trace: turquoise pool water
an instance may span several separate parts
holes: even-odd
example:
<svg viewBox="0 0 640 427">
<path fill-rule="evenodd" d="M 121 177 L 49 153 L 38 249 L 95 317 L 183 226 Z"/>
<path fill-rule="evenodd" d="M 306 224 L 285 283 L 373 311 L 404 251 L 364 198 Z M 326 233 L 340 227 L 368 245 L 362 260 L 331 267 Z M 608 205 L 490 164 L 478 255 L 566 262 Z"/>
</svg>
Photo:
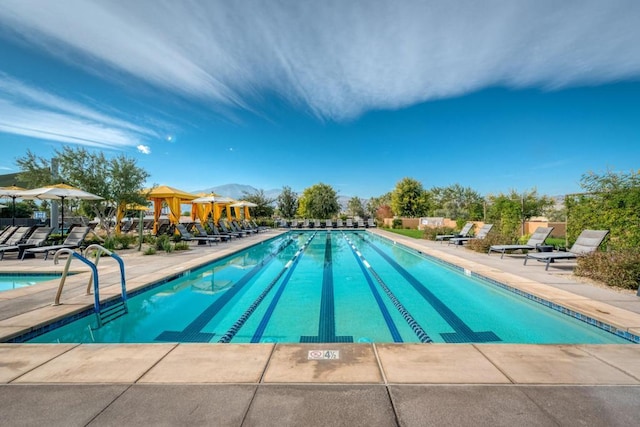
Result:
<svg viewBox="0 0 640 427">
<path fill-rule="evenodd" d="M 61 276 L 58 274 L 8 274 L 0 273 L 0 292 L 34 285 L 41 282 L 53 280 Z"/>
<path fill-rule="evenodd" d="M 622 338 L 515 294 L 496 285 L 444 265 L 417 252 L 367 232 L 335 231 L 292 232 L 248 249 L 132 297 L 128 300 L 129 313 L 99 328 L 93 314 L 34 338 L 30 342 L 105 342 L 128 343 L 176 342 L 229 342 L 240 343 L 263 342 L 383 342 L 520 343 L 631 343 Z"/>
</svg>

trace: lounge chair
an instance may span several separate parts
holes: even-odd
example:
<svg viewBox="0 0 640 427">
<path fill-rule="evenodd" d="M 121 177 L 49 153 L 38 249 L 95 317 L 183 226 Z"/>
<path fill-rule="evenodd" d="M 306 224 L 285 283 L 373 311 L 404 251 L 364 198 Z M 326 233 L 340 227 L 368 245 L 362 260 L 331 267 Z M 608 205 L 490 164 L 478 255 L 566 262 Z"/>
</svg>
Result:
<svg viewBox="0 0 640 427">
<path fill-rule="evenodd" d="M 232 235 L 236 237 L 242 237 L 246 236 L 246 233 L 237 231 L 229 225 L 224 221 L 223 220 L 219 220 L 219 224 L 220 228 L 222 231 L 222 233 Z"/>
<path fill-rule="evenodd" d="M 315 228 L 322 228 L 322 225 L 320 220 L 319 219 L 315 219 L 313 222 L 314 229 Z"/>
<path fill-rule="evenodd" d="M 333 228 L 333 223 L 331 219 L 327 219 L 326 221 L 325 219 L 325 227 L 328 228 Z"/>
<path fill-rule="evenodd" d="M 187 230 L 186 225 L 178 223 L 175 227 L 176 230 L 179 234 L 182 240 L 189 241 L 196 241 L 200 244 L 209 244 L 209 245 L 213 242 L 217 244 L 222 240 L 220 237 L 195 236 Z"/>
<path fill-rule="evenodd" d="M 310 224 L 308 219 L 305 219 L 303 223 L 302 224 L 302 228 L 310 228 Z"/>
<path fill-rule="evenodd" d="M 491 252 L 501 252 L 501 260 L 507 251 L 523 250 L 535 250 L 539 245 L 543 245 L 545 241 L 552 231 L 554 227 L 538 227 L 534 232 L 529 239 L 525 244 L 497 245 L 492 245 L 489 249 L 488 254 L 490 255 Z"/>
<path fill-rule="evenodd" d="M 291 223 L 290 228 L 299 228 L 300 225 L 299 224 L 297 220 L 293 220 Z"/>
<path fill-rule="evenodd" d="M 0 232 L 0 244 L 6 244 L 6 242 L 11 236 L 19 227 L 17 226 L 9 226 Z"/>
<path fill-rule="evenodd" d="M 346 225 L 344 225 L 348 228 L 353 228 L 354 226 L 353 221 L 352 223 L 352 219 L 346 219 Z"/>
<path fill-rule="evenodd" d="M 49 237 L 53 229 L 52 227 L 37 227 L 24 243 L 19 243 L 15 245 L 11 246 L 0 246 L 0 260 L 4 259 L 4 254 L 7 252 L 18 252 L 18 258 L 21 258 L 24 250 L 31 248 L 39 247 L 44 245 L 46 241 Z"/>
<path fill-rule="evenodd" d="M 26 226 L 22 226 L 16 228 L 12 234 L 5 239 L 4 243 L 0 245 L 0 248 L 4 247 L 15 246 L 22 243 L 26 240 L 34 228 Z"/>
<path fill-rule="evenodd" d="M 365 224 L 363 220 L 362 219 L 358 219 L 357 222 L 357 227 L 360 228 L 365 228 Z"/>
<path fill-rule="evenodd" d="M 229 241 L 232 237 L 228 235 L 215 234 L 215 232 L 211 233 L 212 234 L 208 233 L 204 226 L 203 227 L 201 223 L 195 223 L 191 226 L 196 230 L 198 234 L 194 237 L 208 237 L 217 239 L 220 241 Z"/>
<path fill-rule="evenodd" d="M 560 259 L 574 259 L 581 255 L 595 252 L 601 244 L 609 232 L 608 230 L 583 230 L 568 252 L 551 252 L 529 253 L 526 256 L 524 260 L 524 265 L 526 265 L 528 259 L 534 259 L 542 262 L 546 262 L 545 271 L 548 270 L 550 263 Z"/>
<path fill-rule="evenodd" d="M 474 224 L 473 222 L 467 222 L 463 227 L 458 234 L 456 234 L 436 235 L 436 236 L 435 240 L 440 242 L 454 238 L 465 237 L 469 237 Z"/>
<path fill-rule="evenodd" d="M 44 260 L 47 260 L 49 253 L 54 252 L 60 249 L 76 249 L 80 248 L 84 240 L 91 229 L 89 226 L 74 226 L 69 232 L 62 244 L 56 245 L 43 246 L 25 249 L 21 259 L 24 259 L 27 254 L 31 254 L 35 255 L 39 253 L 44 253 Z"/>
<path fill-rule="evenodd" d="M 473 237 L 455 237 L 449 239 L 449 244 L 463 245 L 466 242 L 473 240 L 484 239 L 489 233 L 493 227 L 493 224 L 484 224 L 478 231 L 478 233 Z"/>
<path fill-rule="evenodd" d="M 251 219 L 253 220 L 248 221 L 249 225 L 250 223 L 252 227 L 258 230 L 258 232 L 263 231 L 268 229 L 270 227 L 265 226 L 261 226 L 257 224 L 255 220 Z"/>
<path fill-rule="evenodd" d="M 373 218 L 368 218 L 366 226 L 368 227 L 366 228 L 375 228 L 376 226 L 375 222 Z"/>
<path fill-rule="evenodd" d="M 336 223 L 336 227 L 341 228 L 345 227 L 344 226 L 343 221 L 342 219 L 337 219 Z"/>
</svg>

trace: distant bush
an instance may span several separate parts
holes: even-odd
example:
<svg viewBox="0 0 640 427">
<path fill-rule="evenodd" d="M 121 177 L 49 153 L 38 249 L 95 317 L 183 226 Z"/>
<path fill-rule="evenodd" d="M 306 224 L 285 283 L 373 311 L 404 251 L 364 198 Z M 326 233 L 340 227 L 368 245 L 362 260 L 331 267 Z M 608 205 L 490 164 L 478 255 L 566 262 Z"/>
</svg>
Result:
<svg viewBox="0 0 640 427">
<path fill-rule="evenodd" d="M 471 239 L 465 244 L 468 248 L 477 252 L 486 253 L 488 252 L 490 246 L 499 244 L 504 239 L 500 234 L 496 233 L 489 233 L 485 238 L 481 239 Z"/>
<path fill-rule="evenodd" d="M 599 251 L 581 256 L 577 260 L 577 265 L 573 273 L 578 276 L 587 277 L 601 282 L 609 286 L 613 286 L 628 289 L 637 290 L 640 284 L 640 249 L 636 248 L 631 248 L 605 252 Z"/>
<path fill-rule="evenodd" d="M 396 219 L 393 219 L 392 226 L 393 229 L 402 229 L 402 219 L 398 218 L 394 218 Z"/>
<path fill-rule="evenodd" d="M 432 228 L 426 227 L 423 232 L 423 238 L 429 240 L 435 240 L 437 235 L 450 235 L 455 234 L 455 229 L 448 227 L 440 227 Z"/>
</svg>

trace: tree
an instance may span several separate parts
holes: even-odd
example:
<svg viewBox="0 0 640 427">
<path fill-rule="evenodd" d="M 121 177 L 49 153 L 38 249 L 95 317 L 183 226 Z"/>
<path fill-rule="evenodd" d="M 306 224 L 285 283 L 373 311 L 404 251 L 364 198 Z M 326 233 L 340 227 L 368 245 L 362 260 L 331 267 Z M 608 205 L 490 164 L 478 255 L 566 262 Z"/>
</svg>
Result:
<svg viewBox="0 0 640 427">
<path fill-rule="evenodd" d="M 379 215 L 381 207 L 387 207 L 390 213 L 391 211 L 390 205 L 391 203 L 391 191 L 378 197 L 373 197 L 368 200 L 366 207 L 366 211 L 369 217 L 374 217 L 380 219 Z M 392 212 L 388 217 L 392 217 L 393 216 Z"/>
<path fill-rule="evenodd" d="M 355 197 L 350 198 L 347 204 L 347 209 L 349 214 L 354 217 L 364 217 L 365 213 L 364 209 L 363 202 L 359 197 Z"/>
<path fill-rule="evenodd" d="M 397 183 L 395 188 L 391 194 L 391 207 L 395 215 L 403 217 L 418 217 L 426 215 L 429 209 L 429 196 L 419 181 L 406 177 Z"/>
<path fill-rule="evenodd" d="M 455 184 L 448 187 L 435 187 L 430 190 L 432 197 L 433 206 L 432 213 L 435 216 L 440 216 L 458 220 L 471 221 L 483 219 L 483 206 L 484 200 L 481 195 L 469 187 L 465 188 L 458 184 Z"/>
<path fill-rule="evenodd" d="M 609 245 L 612 249 L 627 248 L 636 248 L 640 246 L 640 191 L 640 172 L 618 173 L 607 171 L 606 173 L 598 174 L 591 172 L 581 176 L 581 186 L 586 193 L 566 196 L 565 201 L 568 221 L 567 228 L 569 240 L 573 241 L 583 229 L 605 229 L 610 231 Z"/>
<path fill-rule="evenodd" d="M 273 202 L 276 200 L 267 197 L 262 189 L 260 189 L 252 193 L 243 192 L 243 199 L 250 202 L 255 203 L 257 206 L 253 208 L 253 216 L 260 218 L 268 217 L 269 218 L 273 215 L 274 211 Z"/>
<path fill-rule="evenodd" d="M 503 194 L 501 193 L 496 196 L 488 195 L 489 206 L 487 210 L 487 221 L 496 224 L 502 236 L 511 241 L 516 241 L 522 234 L 523 223 L 532 217 L 541 215 L 553 202 L 551 199 L 545 196 L 538 196 L 537 190 L 534 189 L 528 192 L 518 193 L 512 189 L 509 194 Z"/>
<path fill-rule="evenodd" d="M 325 219 L 330 218 L 336 215 L 340 212 L 340 206 L 337 199 L 337 192 L 329 185 L 320 183 L 312 186 L 304 190 L 302 195 L 299 200 L 298 215 L 302 217 L 310 218 Z"/>
<path fill-rule="evenodd" d="M 298 207 L 298 200 L 297 195 L 289 186 L 284 186 L 280 194 L 277 199 L 277 204 L 280 215 L 284 218 L 294 218 L 296 214 Z"/>
<path fill-rule="evenodd" d="M 63 182 L 104 198 L 100 201 L 84 201 L 79 204 L 81 212 L 89 216 L 96 216 L 104 229 L 110 234 L 110 223 L 108 219 L 113 217 L 116 207 L 132 203 L 146 204 L 146 199 L 142 192 L 144 183 L 149 176 L 147 172 L 136 165 L 136 161 L 121 154 L 108 160 L 102 152 L 91 152 L 83 148 L 72 148 L 64 146 L 61 150 L 55 150 L 55 157 L 59 165 L 58 177 L 54 179 L 50 169 L 50 161 L 39 157 L 29 151 L 25 157 L 17 159 L 17 163 L 21 170 L 17 180 L 30 186 L 41 186 Z M 65 208 L 76 202 L 70 200 L 69 204 L 65 204 Z"/>
</svg>

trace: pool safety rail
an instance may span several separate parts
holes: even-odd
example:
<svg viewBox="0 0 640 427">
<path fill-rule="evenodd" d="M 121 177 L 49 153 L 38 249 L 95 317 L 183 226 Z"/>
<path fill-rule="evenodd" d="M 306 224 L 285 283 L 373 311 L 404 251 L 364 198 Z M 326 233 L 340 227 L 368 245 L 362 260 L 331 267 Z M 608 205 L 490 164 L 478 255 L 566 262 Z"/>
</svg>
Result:
<svg viewBox="0 0 640 427">
<path fill-rule="evenodd" d="M 88 255 L 95 250 L 95 262 L 93 262 L 86 257 L 68 248 L 64 248 L 57 251 L 54 256 L 54 263 L 57 264 L 59 256 L 63 254 L 68 254 L 67 261 L 60 282 L 53 305 L 60 305 L 60 299 L 72 258 L 77 258 L 91 269 L 92 273 L 87 285 L 86 295 L 91 295 L 91 286 L 93 283 L 94 303 L 94 312 L 96 313 L 98 328 L 115 319 L 122 316 L 128 312 L 126 303 L 127 297 L 125 273 L 123 260 L 116 254 L 97 244 L 94 244 L 87 247 L 83 254 Z M 102 306 L 100 302 L 99 289 L 99 279 L 97 266 L 102 254 L 106 254 L 117 261 L 120 268 L 121 290 L 121 300 Z"/>
</svg>

